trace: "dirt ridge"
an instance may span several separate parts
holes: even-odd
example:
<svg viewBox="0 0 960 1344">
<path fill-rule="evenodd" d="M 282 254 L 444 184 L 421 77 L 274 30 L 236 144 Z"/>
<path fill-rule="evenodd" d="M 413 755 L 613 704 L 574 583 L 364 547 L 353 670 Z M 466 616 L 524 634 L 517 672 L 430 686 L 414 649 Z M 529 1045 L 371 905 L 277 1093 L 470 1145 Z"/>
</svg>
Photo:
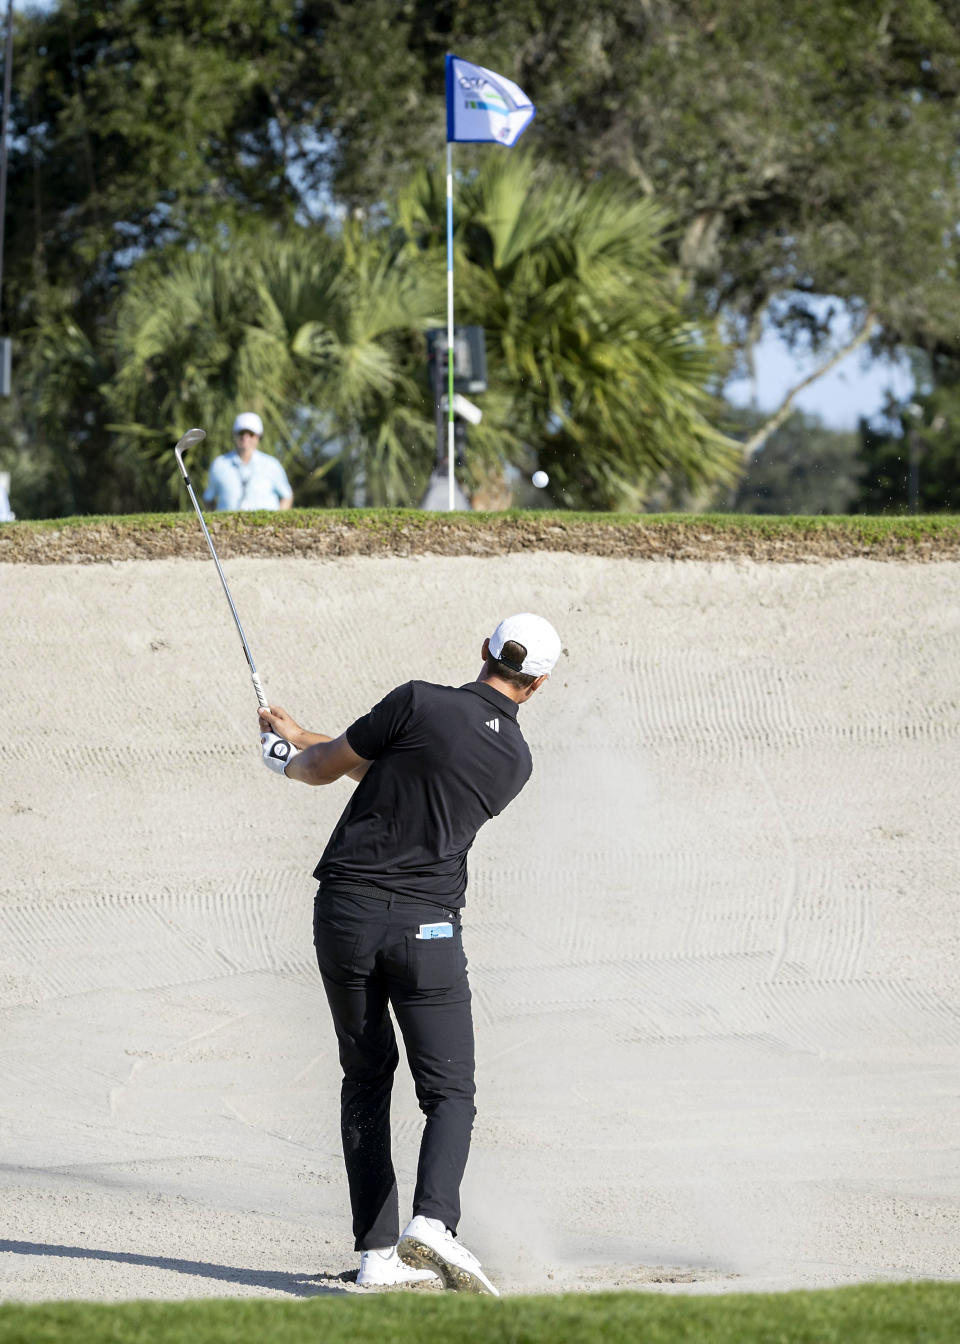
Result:
<svg viewBox="0 0 960 1344">
<path fill-rule="evenodd" d="M 207 520 L 219 555 L 330 558 L 361 555 L 402 557 L 419 555 L 478 556 L 547 551 L 625 558 L 710 561 L 811 562 L 853 558 L 923 562 L 960 560 L 960 527 L 890 526 L 888 520 L 751 520 L 747 524 L 703 519 L 566 518 L 554 514 L 465 516 L 365 513 L 353 515 L 314 513 L 267 521 L 256 515 Z M 185 514 L 142 518 L 67 520 L 63 525 L 15 523 L 0 527 L 0 564 L 96 564 L 134 559 L 207 558 L 208 551 L 195 517 Z"/>
</svg>

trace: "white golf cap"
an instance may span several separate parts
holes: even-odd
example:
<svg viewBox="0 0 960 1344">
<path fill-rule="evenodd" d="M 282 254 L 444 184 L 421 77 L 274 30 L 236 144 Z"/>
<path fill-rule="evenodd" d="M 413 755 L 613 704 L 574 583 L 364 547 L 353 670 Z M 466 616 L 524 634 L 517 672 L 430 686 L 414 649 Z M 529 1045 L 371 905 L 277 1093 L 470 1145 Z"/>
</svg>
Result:
<svg viewBox="0 0 960 1344">
<path fill-rule="evenodd" d="M 263 436 L 263 424 L 259 415 L 252 412 L 245 412 L 237 415 L 233 425 L 233 433 L 236 434 L 244 430 L 253 432 L 259 436 Z"/>
<path fill-rule="evenodd" d="M 562 648 L 560 638 L 553 626 L 545 618 L 529 613 L 522 613 L 505 618 L 496 628 L 489 640 L 489 654 L 498 660 L 504 645 L 508 641 L 516 642 L 527 650 L 521 667 L 505 664 L 513 670 L 536 676 L 551 673 L 558 659 Z"/>
</svg>

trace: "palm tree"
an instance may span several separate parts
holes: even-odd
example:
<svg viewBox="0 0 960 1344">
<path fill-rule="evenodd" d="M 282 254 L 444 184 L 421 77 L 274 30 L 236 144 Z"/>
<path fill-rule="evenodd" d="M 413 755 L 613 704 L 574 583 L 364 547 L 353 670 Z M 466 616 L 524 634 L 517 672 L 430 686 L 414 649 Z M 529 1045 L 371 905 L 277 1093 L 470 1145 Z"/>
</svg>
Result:
<svg viewBox="0 0 960 1344">
<path fill-rule="evenodd" d="M 411 267 L 385 231 L 370 231 L 351 221 L 338 236 L 303 230 L 281 238 L 266 233 L 234 240 L 229 248 L 207 248 L 180 255 L 166 271 L 155 262 L 141 268 L 120 303 L 117 328 L 118 372 L 111 389 L 111 401 L 122 422 L 114 426 L 122 441 L 140 443 L 143 454 L 165 464 L 167 488 L 176 492 L 179 478 L 169 467 L 168 445 L 192 423 L 208 429 L 207 459 L 227 445 L 236 409 L 256 409 L 262 416 L 269 441 L 285 460 L 299 503 L 337 502 L 323 486 L 336 470 L 337 495 L 352 503 L 358 485 L 371 505 L 415 503 L 429 473 L 433 450 L 432 410 L 413 370 L 418 331 L 435 321 L 442 299 L 440 266 L 427 260 Z"/>
<path fill-rule="evenodd" d="M 299 503 L 356 502 L 359 488 L 369 504 L 416 504 L 434 463 L 433 401 L 427 385 L 424 328 L 443 323 L 443 185 L 437 173 L 417 176 L 372 226 L 350 219 L 338 234 L 296 229 L 281 238 L 268 231 L 232 239 L 229 246 L 145 259 L 118 306 L 117 373 L 109 388 L 122 447 L 157 464 L 170 499 L 180 480 L 170 465 L 169 444 L 190 424 L 206 427 L 209 454 L 228 444 L 235 410 L 257 409 L 287 465 Z M 486 328 L 491 379 L 481 426 L 471 430 L 468 470 L 475 486 L 510 463 L 521 470 L 545 467 L 559 503 L 611 509 L 641 506 L 657 479 L 665 476 L 697 488 L 731 479 L 740 460 L 737 449 L 707 419 L 716 352 L 710 330 L 687 315 L 677 279 L 663 258 L 664 214 L 656 205 L 613 183 L 584 184 L 513 151 L 484 154 L 481 168 L 460 182 L 456 233 L 458 322 L 477 322 Z"/>
<path fill-rule="evenodd" d="M 738 462 L 737 448 L 709 423 L 710 383 L 716 368 L 717 348 L 709 329 L 686 314 L 678 279 L 666 264 L 662 241 L 668 222 L 662 209 L 623 186 L 604 182 L 584 185 L 565 173 L 534 162 L 529 153 L 485 153 L 479 169 L 458 184 L 456 232 L 457 321 L 479 323 L 486 329 L 491 392 L 486 399 L 483 433 L 476 436 L 481 466 L 497 456 L 527 469 L 537 463 L 549 472 L 557 497 L 569 503 L 605 508 L 640 507 L 655 481 L 665 474 L 696 487 L 732 478 Z M 402 233 L 427 255 L 443 246 L 436 222 L 442 192 L 437 173 L 422 173 L 398 199 L 393 216 Z"/>
</svg>

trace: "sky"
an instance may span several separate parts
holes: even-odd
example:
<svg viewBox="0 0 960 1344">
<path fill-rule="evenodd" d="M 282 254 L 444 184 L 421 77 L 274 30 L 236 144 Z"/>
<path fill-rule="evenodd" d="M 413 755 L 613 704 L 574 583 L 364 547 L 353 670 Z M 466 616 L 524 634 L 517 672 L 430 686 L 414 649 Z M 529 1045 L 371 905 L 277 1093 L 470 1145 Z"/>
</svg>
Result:
<svg viewBox="0 0 960 1344">
<path fill-rule="evenodd" d="M 905 358 L 895 361 L 874 358 L 868 349 L 856 350 L 800 394 L 794 404 L 797 408 L 819 417 L 833 429 L 855 429 L 860 418 L 879 414 L 889 389 L 900 400 L 909 400 L 914 388 L 913 376 Z M 828 356 L 822 355 L 816 360 L 797 358 L 769 329 L 755 350 L 756 379 L 730 380 L 724 390 L 729 400 L 740 407 L 754 405 L 762 411 L 772 411 L 778 407 L 787 391 Z"/>
</svg>

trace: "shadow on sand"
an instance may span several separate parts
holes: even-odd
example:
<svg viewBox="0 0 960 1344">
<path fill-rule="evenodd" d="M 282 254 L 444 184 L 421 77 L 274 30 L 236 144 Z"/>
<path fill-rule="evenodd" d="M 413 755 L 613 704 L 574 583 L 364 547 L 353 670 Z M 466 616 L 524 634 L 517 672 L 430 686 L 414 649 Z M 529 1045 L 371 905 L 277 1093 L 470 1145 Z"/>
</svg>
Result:
<svg viewBox="0 0 960 1344">
<path fill-rule="evenodd" d="M 236 1267 L 162 1256 L 5 1239 L 0 1239 L 0 1253 L 98 1261 L 166 1270 L 181 1274 L 305 1298 L 326 1294 L 346 1294 L 346 1284 L 355 1280 L 355 1273 L 309 1275 Z"/>
</svg>

